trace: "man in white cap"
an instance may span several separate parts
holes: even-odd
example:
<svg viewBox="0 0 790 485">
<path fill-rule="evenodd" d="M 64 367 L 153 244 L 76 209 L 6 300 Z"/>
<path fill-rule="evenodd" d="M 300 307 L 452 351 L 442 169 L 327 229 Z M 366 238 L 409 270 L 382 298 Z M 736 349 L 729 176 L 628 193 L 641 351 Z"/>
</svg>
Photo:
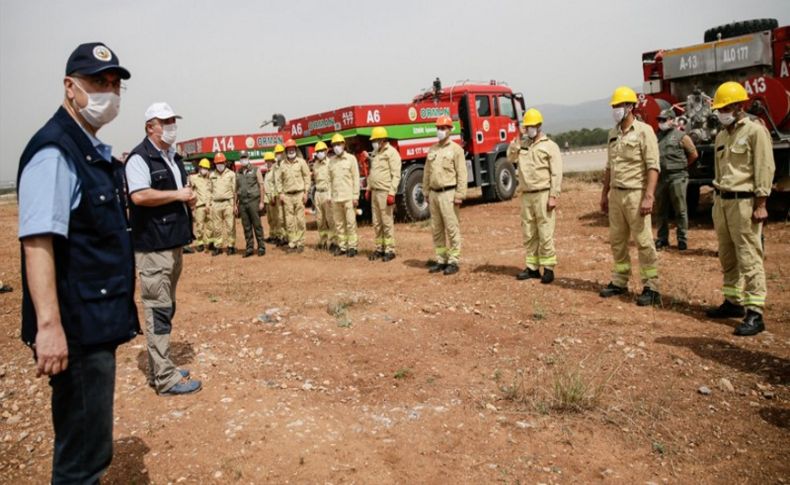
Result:
<svg viewBox="0 0 790 485">
<path fill-rule="evenodd" d="M 189 379 L 189 371 L 177 369 L 170 357 L 170 337 L 176 306 L 175 290 L 182 268 L 183 247 L 193 241 L 191 208 L 196 205 L 196 196 L 188 185 L 186 173 L 180 157 L 175 150 L 176 133 L 178 116 L 167 103 L 156 102 L 145 111 L 146 138 L 131 151 L 125 168 L 130 199 L 130 218 L 136 265 L 141 284 L 141 296 L 145 313 L 148 360 L 148 383 L 160 394 L 175 395 L 196 392 L 201 388 L 201 381 Z"/>
</svg>

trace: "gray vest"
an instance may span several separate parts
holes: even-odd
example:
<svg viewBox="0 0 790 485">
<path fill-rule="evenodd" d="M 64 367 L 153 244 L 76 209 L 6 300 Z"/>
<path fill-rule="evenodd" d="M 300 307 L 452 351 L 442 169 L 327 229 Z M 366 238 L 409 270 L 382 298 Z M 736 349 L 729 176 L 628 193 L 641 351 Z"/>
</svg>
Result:
<svg viewBox="0 0 790 485">
<path fill-rule="evenodd" d="M 676 128 L 672 128 L 674 129 L 659 133 L 658 145 L 660 154 L 660 167 L 662 171 L 670 172 L 674 172 L 686 170 L 688 163 L 687 157 L 684 149 L 681 144 L 681 140 L 686 134 Z"/>
<path fill-rule="evenodd" d="M 249 169 L 243 169 L 236 174 L 237 190 L 239 201 L 243 202 L 260 201 L 260 190 L 256 172 L 258 168 L 251 165 Z"/>
</svg>

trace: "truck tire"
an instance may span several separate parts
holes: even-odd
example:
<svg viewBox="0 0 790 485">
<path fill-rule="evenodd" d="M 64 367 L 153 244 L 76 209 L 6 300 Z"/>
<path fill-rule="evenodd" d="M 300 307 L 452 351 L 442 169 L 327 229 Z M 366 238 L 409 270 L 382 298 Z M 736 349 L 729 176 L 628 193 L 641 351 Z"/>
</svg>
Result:
<svg viewBox="0 0 790 485">
<path fill-rule="evenodd" d="M 427 219 L 430 216 L 428 204 L 423 195 L 422 186 L 423 171 L 421 168 L 410 171 L 406 177 L 404 183 L 404 189 L 403 194 L 396 199 L 397 207 L 397 218 L 404 221 L 413 222 Z"/>
<path fill-rule="evenodd" d="M 511 199 L 515 193 L 517 181 L 514 165 L 504 157 L 501 157 L 496 160 L 494 167 L 494 174 L 493 187 L 495 196 L 495 200 L 502 201 Z"/>
<path fill-rule="evenodd" d="M 768 19 L 757 19 L 735 22 L 719 26 L 706 30 L 704 34 L 704 42 L 712 42 L 718 40 L 721 33 L 721 39 L 725 39 L 753 33 L 776 29 L 778 25 L 777 19 Z"/>
</svg>

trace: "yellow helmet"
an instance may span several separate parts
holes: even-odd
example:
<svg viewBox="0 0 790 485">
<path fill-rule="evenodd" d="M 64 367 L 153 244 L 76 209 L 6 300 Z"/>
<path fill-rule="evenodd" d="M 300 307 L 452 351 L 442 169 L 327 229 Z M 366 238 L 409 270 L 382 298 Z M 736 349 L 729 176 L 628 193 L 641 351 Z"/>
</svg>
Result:
<svg viewBox="0 0 790 485">
<path fill-rule="evenodd" d="M 320 142 L 317 142 L 314 148 L 314 151 L 319 151 L 326 150 L 328 149 L 327 144 L 322 141 L 318 141 Z"/>
<path fill-rule="evenodd" d="M 284 146 L 281 144 L 277 144 L 274 149 L 274 153 L 276 154 L 279 153 L 283 153 L 285 150 Z"/>
<path fill-rule="evenodd" d="M 635 91 L 629 87 L 625 86 L 621 86 L 616 88 L 611 98 L 610 106 L 614 106 L 623 103 L 637 103 L 637 96 Z"/>
<path fill-rule="evenodd" d="M 371 132 L 370 140 L 375 140 L 384 139 L 388 138 L 388 134 L 386 128 L 382 127 L 374 127 Z"/>
<path fill-rule="evenodd" d="M 201 159 L 198 165 L 201 169 L 202 168 L 210 169 L 211 165 L 210 161 L 206 158 L 202 158 L 204 159 Z"/>
<path fill-rule="evenodd" d="M 345 139 L 342 134 L 337 133 L 332 136 L 331 140 L 331 144 L 341 143 L 345 143 Z"/>
<path fill-rule="evenodd" d="M 529 108 L 525 113 L 523 119 L 522 125 L 526 127 L 529 126 L 535 126 L 543 123 L 543 119 L 542 115 L 538 110 L 534 108 Z"/>
<path fill-rule="evenodd" d="M 275 156 L 273 152 L 265 152 L 264 155 L 264 161 L 271 161 L 275 160 Z"/>
<path fill-rule="evenodd" d="M 743 85 L 737 82 L 732 81 L 728 81 L 719 86 L 716 91 L 713 99 L 711 108 L 717 110 L 734 103 L 745 101 L 749 99 L 748 95 Z"/>
</svg>

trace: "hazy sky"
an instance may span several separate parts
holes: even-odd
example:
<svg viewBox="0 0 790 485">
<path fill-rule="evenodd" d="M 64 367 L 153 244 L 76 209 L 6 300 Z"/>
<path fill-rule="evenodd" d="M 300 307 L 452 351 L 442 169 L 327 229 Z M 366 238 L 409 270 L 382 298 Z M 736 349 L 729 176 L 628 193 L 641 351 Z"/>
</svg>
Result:
<svg viewBox="0 0 790 485">
<path fill-rule="evenodd" d="M 152 101 L 168 101 L 184 119 L 179 122 L 179 139 L 222 134 L 255 133 L 261 121 L 280 111 L 290 118 L 354 104 L 407 102 L 438 75 L 446 85 L 463 79 L 504 81 L 525 95 L 528 105 L 548 103 L 571 104 L 607 96 L 619 84 L 642 86 L 641 53 L 701 42 L 706 28 L 736 20 L 766 17 L 778 18 L 781 26 L 790 23 L 790 0 L 680 0 L 644 1 L 587 0 L 391 1 L 333 1 L 81 0 L 1 0 L 0 13 L 0 182 L 15 179 L 20 153 L 31 136 L 54 112 L 63 98 L 62 82 L 67 56 L 81 42 L 104 41 L 132 73 L 118 119 L 99 132 L 100 139 L 112 145 L 117 156 L 135 145 L 143 138 L 143 112 Z"/>
</svg>

